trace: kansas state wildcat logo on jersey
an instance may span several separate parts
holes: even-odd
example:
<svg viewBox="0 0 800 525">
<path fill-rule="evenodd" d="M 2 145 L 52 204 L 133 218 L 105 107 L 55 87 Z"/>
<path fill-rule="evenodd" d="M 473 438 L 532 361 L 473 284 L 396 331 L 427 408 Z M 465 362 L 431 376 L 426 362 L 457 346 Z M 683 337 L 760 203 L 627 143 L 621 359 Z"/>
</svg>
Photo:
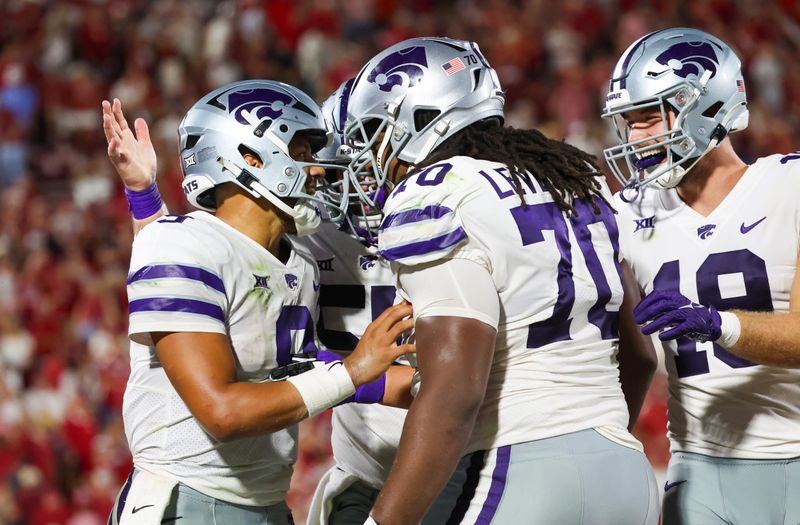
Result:
<svg viewBox="0 0 800 525">
<path fill-rule="evenodd" d="M 369 74 L 367 78 L 368 82 L 377 84 L 381 91 L 390 92 L 397 85 L 404 87 L 412 87 L 419 83 L 424 73 L 423 68 L 427 68 L 427 60 L 424 46 L 414 46 L 393 53 L 383 59 Z"/>
<path fill-rule="evenodd" d="M 246 119 L 243 114 L 246 111 L 255 116 L 257 121 L 265 118 L 276 119 L 283 114 L 283 108 L 290 105 L 294 102 L 294 98 L 286 93 L 264 88 L 239 91 L 232 93 L 228 96 L 228 111 L 234 114 L 235 119 L 242 124 L 247 124 L 251 123 L 252 119 Z"/>
<path fill-rule="evenodd" d="M 359 264 L 362 270 L 367 270 L 375 266 L 379 257 L 375 255 L 363 255 L 359 257 Z"/>
<path fill-rule="evenodd" d="M 656 57 L 656 61 L 660 64 L 670 67 L 676 75 L 685 78 L 693 74 L 699 78 L 706 71 L 710 71 L 712 78 L 716 73 L 719 62 L 716 53 L 711 43 L 707 42 L 682 42 L 672 46 Z"/>
<path fill-rule="evenodd" d="M 714 224 L 707 224 L 697 228 L 697 234 L 701 239 L 705 239 L 711 236 L 714 232 L 716 225 Z"/>
</svg>

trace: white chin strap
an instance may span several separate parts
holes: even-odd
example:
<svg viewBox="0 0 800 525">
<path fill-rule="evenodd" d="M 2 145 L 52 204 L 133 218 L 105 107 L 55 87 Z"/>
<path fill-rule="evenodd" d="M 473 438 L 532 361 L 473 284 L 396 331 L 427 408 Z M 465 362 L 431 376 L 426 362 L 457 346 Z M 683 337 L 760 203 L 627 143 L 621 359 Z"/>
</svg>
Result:
<svg viewBox="0 0 800 525">
<path fill-rule="evenodd" d="M 676 187 L 686 174 L 686 170 L 680 166 L 676 166 L 653 180 L 652 184 L 660 189 L 668 189 Z"/>
<path fill-rule="evenodd" d="M 450 121 L 444 120 L 437 123 L 434 128 L 433 131 L 422 147 L 420 152 L 415 160 L 413 164 L 417 164 L 426 158 L 428 155 L 442 139 L 449 129 L 450 125 Z"/>
<path fill-rule="evenodd" d="M 260 193 L 262 197 L 268 201 L 290 217 L 291 217 L 295 225 L 295 234 L 298 236 L 304 236 L 313 233 L 320 227 L 322 220 L 318 208 L 305 199 L 299 198 L 294 207 L 291 207 L 261 184 L 254 181 L 252 184 L 254 189 Z"/>
<path fill-rule="evenodd" d="M 239 184 L 244 187 L 255 197 L 263 197 L 272 204 L 291 218 L 294 222 L 297 236 L 302 236 L 310 234 L 317 230 L 321 224 L 321 215 L 317 207 L 304 198 L 298 198 L 298 202 L 292 208 L 279 197 L 267 189 L 266 187 L 256 180 L 251 180 L 249 188 Z M 220 164 L 237 176 L 242 172 L 242 169 L 225 159 L 219 159 Z"/>
<path fill-rule="evenodd" d="M 391 137 L 394 132 L 395 123 L 394 120 L 390 120 L 387 126 L 382 140 L 377 152 L 377 156 L 375 160 L 376 161 L 377 171 L 385 180 L 388 176 L 384 170 L 384 166 L 382 164 L 382 160 L 387 147 L 391 141 Z"/>
</svg>

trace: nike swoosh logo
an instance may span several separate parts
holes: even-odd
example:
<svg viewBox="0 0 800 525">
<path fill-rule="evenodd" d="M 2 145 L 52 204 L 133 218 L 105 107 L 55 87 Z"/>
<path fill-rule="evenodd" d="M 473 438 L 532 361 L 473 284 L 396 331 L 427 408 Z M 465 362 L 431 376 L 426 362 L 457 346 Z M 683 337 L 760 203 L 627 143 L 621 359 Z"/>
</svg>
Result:
<svg viewBox="0 0 800 525">
<path fill-rule="evenodd" d="M 763 218 L 748 226 L 746 226 L 743 222 L 740 227 L 740 231 L 742 234 L 746 234 L 758 225 L 768 217 L 763 217 Z"/>
<path fill-rule="evenodd" d="M 682 480 L 675 482 L 671 483 L 667 481 L 664 486 L 664 491 L 666 492 L 670 490 L 672 488 L 676 486 L 686 482 L 686 480 Z"/>
<path fill-rule="evenodd" d="M 134 514 L 146 508 L 150 507 L 154 507 L 154 505 L 146 505 L 136 508 L 138 507 L 133 507 L 131 514 Z"/>
</svg>

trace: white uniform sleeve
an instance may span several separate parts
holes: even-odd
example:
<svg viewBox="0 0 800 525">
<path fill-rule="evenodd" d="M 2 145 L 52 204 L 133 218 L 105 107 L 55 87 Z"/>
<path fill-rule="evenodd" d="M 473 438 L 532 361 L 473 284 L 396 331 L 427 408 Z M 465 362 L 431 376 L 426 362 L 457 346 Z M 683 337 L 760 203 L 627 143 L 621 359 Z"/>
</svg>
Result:
<svg viewBox="0 0 800 525">
<path fill-rule="evenodd" d="M 391 193 L 383 209 L 386 215 L 380 227 L 379 238 L 380 253 L 387 260 L 405 265 L 418 265 L 454 257 L 468 241 L 468 236 L 458 212 L 459 207 L 476 196 L 474 188 L 478 185 L 455 172 L 451 163 L 443 162 L 416 173 L 403 180 Z"/>
<path fill-rule="evenodd" d="M 411 266 L 401 265 L 398 270 L 398 284 L 402 294 L 412 302 L 415 318 L 439 316 L 450 316 L 471 318 L 476 319 L 497 329 L 500 315 L 500 302 L 494 282 L 489 272 L 481 264 L 465 259 L 450 259 L 441 262 Z"/>
<path fill-rule="evenodd" d="M 201 332 L 226 333 L 227 295 L 221 272 L 221 266 L 209 250 L 192 235 L 186 235 L 184 227 L 154 223 L 140 233 L 134 241 L 130 272 L 127 281 L 127 288 L 129 304 L 129 336 L 136 342 L 148 345 L 152 344 L 150 332 Z"/>
</svg>

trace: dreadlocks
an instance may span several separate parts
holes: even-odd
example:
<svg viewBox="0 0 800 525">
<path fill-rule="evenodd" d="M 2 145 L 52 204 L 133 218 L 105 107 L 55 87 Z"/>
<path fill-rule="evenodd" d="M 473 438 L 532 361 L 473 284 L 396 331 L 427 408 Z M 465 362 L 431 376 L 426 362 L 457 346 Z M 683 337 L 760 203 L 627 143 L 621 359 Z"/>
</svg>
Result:
<svg viewBox="0 0 800 525">
<path fill-rule="evenodd" d="M 549 139 L 536 129 L 525 130 L 501 126 L 496 119 L 487 119 L 470 125 L 446 140 L 422 161 L 416 168 L 425 167 L 455 156 L 465 156 L 502 163 L 508 166 L 517 195 L 523 199 L 521 176 L 527 177 L 526 171 L 535 177 L 551 194 L 558 207 L 569 215 L 577 213 L 572 203 L 574 199 L 584 199 L 592 203 L 595 213 L 601 213 L 593 197 L 598 197 L 611 206 L 601 192 L 597 177 L 600 171 L 593 156 L 562 141 Z"/>
</svg>

